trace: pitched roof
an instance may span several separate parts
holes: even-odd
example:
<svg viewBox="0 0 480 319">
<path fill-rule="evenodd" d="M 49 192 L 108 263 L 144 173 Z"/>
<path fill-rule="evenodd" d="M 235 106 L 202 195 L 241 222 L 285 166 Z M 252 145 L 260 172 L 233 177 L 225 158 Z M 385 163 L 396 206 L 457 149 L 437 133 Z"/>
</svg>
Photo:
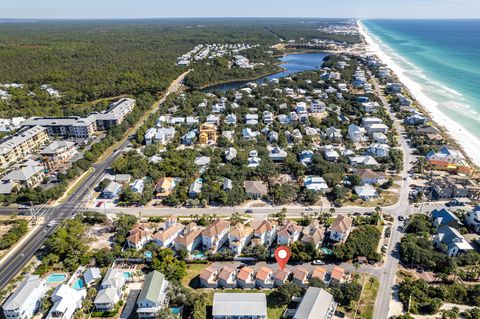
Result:
<svg viewBox="0 0 480 319">
<path fill-rule="evenodd" d="M 291 272 L 289 269 L 285 268 L 283 270 L 278 268 L 274 275 L 275 279 L 282 280 L 280 281 L 285 281 L 287 279 Z"/>
<path fill-rule="evenodd" d="M 293 319 L 320 319 L 329 318 L 328 314 L 331 310 L 331 306 L 333 302 L 333 296 L 329 293 L 323 289 L 315 287 L 309 287 L 306 292 L 299 306 L 298 307 Z"/>
<path fill-rule="evenodd" d="M 162 303 L 165 298 L 165 290 L 167 283 L 163 274 L 157 271 L 154 271 L 149 273 L 146 277 L 143 287 L 140 293 L 138 298 L 138 302 L 145 300 L 150 301 L 154 303 Z"/>
<path fill-rule="evenodd" d="M 185 246 L 187 246 L 194 242 L 195 239 L 199 237 L 204 229 L 204 227 L 199 226 L 197 227 L 190 230 L 190 231 L 183 235 L 179 236 L 174 239 L 175 242 Z"/>
<path fill-rule="evenodd" d="M 334 266 L 331 273 L 331 278 L 335 279 L 339 281 L 341 281 L 345 272 L 346 271 L 342 268 L 338 266 Z"/>
<path fill-rule="evenodd" d="M 244 224 L 238 224 L 230 228 L 229 236 L 231 237 L 235 237 L 239 239 L 244 238 L 250 235 L 252 232 L 253 231 L 251 227 L 243 225 Z"/>
<path fill-rule="evenodd" d="M 36 289 L 40 289 L 43 284 L 43 280 L 39 276 L 35 275 L 28 276 L 14 292 L 5 302 L 1 307 L 5 310 L 12 310 L 20 308 L 23 304 Z"/>
<path fill-rule="evenodd" d="M 339 233 L 345 233 L 352 225 L 353 219 L 347 216 L 342 215 L 338 215 L 331 225 L 330 229 Z"/>
<path fill-rule="evenodd" d="M 323 267 L 315 267 L 313 272 L 312 274 L 312 278 L 317 278 L 322 280 L 324 279 L 327 272 L 327 269 Z"/>
<path fill-rule="evenodd" d="M 204 280 L 207 281 L 211 278 L 211 276 L 217 272 L 218 271 L 214 266 L 210 265 L 201 272 L 199 277 Z"/>
<path fill-rule="evenodd" d="M 182 230 L 184 226 L 183 225 L 179 223 L 175 223 L 170 227 L 163 231 L 160 231 L 154 234 L 153 236 L 154 238 L 163 242 L 168 239 L 173 235 L 178 232 Z"/>
<path fill-rule="evenodd" d="M 297 266 L 294 272 L 294 278 L 301 281 L 305 280 L 305 279 L 308 275 L 308 269 L 304 268 L 299 266 L 298 268 Z"/>
<path fill-rule="evenodd" d="M 238 279 L 242 281 L 247 281 L 254 272 L 254 271 L 252 268 L 248 267 L 243 267 L 239 272 L 237 275 L 237 279 Z"/>
<path fill-rule="evenodd" d="M 230 223 L 228 221 L 221 219 L 217 219 L 215 222 L 210 225 L 202 232 L 202 236 L 211 237 L 217 236 L 217 235 L 221 233 L 226 229 L 230 227 Z"/>
<path fill-rule="evenodd" d="M 269 275 L 272 274 L 272 270 L 270 268 L 266 267 L 261 267 L 258 271 L 256 275 L 256 279 L 258 280 L 265 281 L 267 278 L 268 280 Z"/>
<path fill-rule="evenodd" d="M 244 318 L 250 317 L 267 318 L 266 294 L 262 293 L 214 293 L 212 316 L 216 317 L 236 317 L 236 316 Z"/>
<path fill-rule="evenodd" d="M 266 184 L 264 182 L 260 181 L 245 181 L 244 184 L 245 192 L 248 193 L 264 195 L 267 195 L 268 193 L 268 188 Z"/>
<path fill-rule="evenodd" d="M 221 271 L 218 277 L 219 279 L 227 281 L 230 277 L 235 271 L 236 270 L 227 266 L 225 266 Z"/>
<path fill-rule="evenodd" d="M 254 229 L 254 233 L 258 234 L 262 234 L 269 231 L 273 230 L 275 225 L 273 222 L 266 220 L 262 220 L 262 221 L 258 222 L 260 221 L 253 222 L 252 225 Z"/>
</svg>

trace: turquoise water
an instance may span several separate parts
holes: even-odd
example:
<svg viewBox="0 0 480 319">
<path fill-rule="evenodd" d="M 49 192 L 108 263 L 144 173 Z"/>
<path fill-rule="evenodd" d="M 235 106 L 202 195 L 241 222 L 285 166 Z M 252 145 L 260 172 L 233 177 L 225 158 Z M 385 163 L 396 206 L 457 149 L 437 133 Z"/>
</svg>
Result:
<svg viewBox="0 0 480 319">
<path fill-rule="evenodd" d="M 175 315 L 180 315 L 182 308 L 180 307 L 171 307 L 173 308 L 169 308 L 171 309 L 171 313 Z"/>
<path fill-rule="evenodd" d="M 132 278 L 132 276 L 131 272 L 125 272 L 123 273 L 125 278 L 128 279 Z"/>
<path fill-rule="evenodd" d="M 369 20 L 361 22 L 373 39 L 382 42 L 381 50 L 389 56 L 399 66 L 403 69 L 406 77 L 418 84 L 425 95 L 435 102 L 439 111 L 476 137 L 480 139 L 480 20 Z"/>
<path fill-rule="evenodd" d="M 277 79 L 304 71 L 316 70 L 321 68 L 324 58 L 330 54 L 322 51 L 317 53 L 289 54 L 279 59 L 283 62 L 279 65 L 284 69 L 284 71 L 252 81 L 241 81 L 217 85 L 209 87 L 204 90 L 206 92 L 220 91 L 222 92 L 233 89 L 238 89 L 245 86 L 247 83 L 252 82 L 261 83 L 267 80 Z"/>
<path fill-rule="evenodd" d="M 81 289 L 85 288 L 85 285 L 83 280 L 79 278 L 80 279 L 77 279 L 72 287 L 77 290 L 81 290 Z"/>
<path fill-rule="evenodd" d="M 47 281 L 49 283 L 58 283 L 62 282 L 66 279 L 66 275 L 64 274 L 50 274 L 47 278 L 46 282 Z"/>
</svg>

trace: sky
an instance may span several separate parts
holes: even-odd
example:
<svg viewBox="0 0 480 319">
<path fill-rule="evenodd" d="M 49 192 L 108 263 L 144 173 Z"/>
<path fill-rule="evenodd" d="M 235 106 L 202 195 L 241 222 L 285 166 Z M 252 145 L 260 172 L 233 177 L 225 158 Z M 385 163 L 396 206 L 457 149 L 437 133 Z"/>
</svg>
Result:
<svg viewBox="0 0 480 319">
<path fill-rule="evenodd" d="M 0 0 L 0 18 L 47 18 L 64 19 L 139 18 L 185 17 L 336 17 L 367 18 L 480 18 L 480 0 L 313 0 L 170 0 Z"/>
</svg>

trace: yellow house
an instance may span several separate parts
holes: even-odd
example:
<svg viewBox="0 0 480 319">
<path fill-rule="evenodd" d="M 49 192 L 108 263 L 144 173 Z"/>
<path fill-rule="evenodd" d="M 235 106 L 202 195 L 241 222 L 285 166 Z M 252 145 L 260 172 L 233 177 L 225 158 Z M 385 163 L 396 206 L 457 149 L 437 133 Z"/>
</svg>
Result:
<svg viewBox="0 0 480 319">
<path fill-rule="evenodd" d="M 205 123 L 200 126 L 199 133 L 199 143 L 201 144 L 216 143 L 217 139 L 217 128 L 214 124 Z"/>
</svg>

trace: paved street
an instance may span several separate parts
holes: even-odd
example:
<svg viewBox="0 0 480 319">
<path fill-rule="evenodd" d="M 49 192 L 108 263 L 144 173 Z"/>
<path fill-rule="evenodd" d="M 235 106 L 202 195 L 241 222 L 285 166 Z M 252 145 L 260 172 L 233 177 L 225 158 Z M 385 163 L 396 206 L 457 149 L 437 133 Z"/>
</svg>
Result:
<svg viewBox="0 0 480 319">
<path fill-rule="evenodd" d="M 28 262 L 39 248 L 43 245 L 45 241 L 57 228 L 60 224 L 60 222 L 51 227 L 47 226 L 48 222 L 52 220 L 60 221 L 74 216 L 79 211 L 83 209 L 91 190 L 101 179 L 105 171 L 130 143 L 130 139 L 123 139 L 117 150 L 110 153 L 101 161 L 93 165 L 94 170 L 73 193 L 66 199 L 64 203 L 56 206 L 39 208 L 46 208 L 44 226 L 37 229 L 31 236 L 30 240 L 19 246 L 15 247 L 16 253 L 7 258 L 2 261 L 0 269 L 0 290 L 4 288 L 10 281 Z M 159 105 L 165 101 L 167 95 L 173 92 L 180 90 L 186 73 L 183 73 L 180 77 L 175 80 L 161 99 L 154 104 L 152 108 L 152 112 L 158 109 Z"/>
</svg>

